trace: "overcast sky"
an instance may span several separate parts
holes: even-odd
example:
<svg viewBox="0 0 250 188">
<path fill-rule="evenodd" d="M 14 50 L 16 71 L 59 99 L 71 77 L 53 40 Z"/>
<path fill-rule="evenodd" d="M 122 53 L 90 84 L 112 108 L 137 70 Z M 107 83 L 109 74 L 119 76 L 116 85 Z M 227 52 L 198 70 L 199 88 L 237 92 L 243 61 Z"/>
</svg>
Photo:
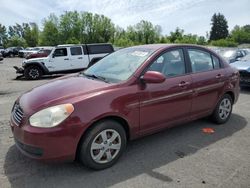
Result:
<svg viewBox="0 0 250 188">
<path fill-rule="evenodd" d="M 162 34 L 168 34 L 177 27 L 184 29 L 185 33 L 189 33 L 201 35 L 205 35 L 207 31 L 210 31 L 210 22 L 212 16 L 215 12 L 224 14 L 228 22 L 230 31 L 236 24 L 241 26 L 246 24 L 250 24 L 250 0 L 42 0 L 0 0 L 0 23 L 6 26 L 13 25 L 16 23 L 31 22 L 37 22 L 41 27 L 43 18 L 45 18 L 51 13 L 58 15 L 62 14 L 65 11 L 71 11 L 75 10 L 80 11 L 86 11 L 94 13 L 102 14 L 110 18 L 115 24 L 125 28 L 129 25 L 134 25 L 143 19 L 151 22 L 155 25 L 160 25 L 162 28 Z"/>
</svg>

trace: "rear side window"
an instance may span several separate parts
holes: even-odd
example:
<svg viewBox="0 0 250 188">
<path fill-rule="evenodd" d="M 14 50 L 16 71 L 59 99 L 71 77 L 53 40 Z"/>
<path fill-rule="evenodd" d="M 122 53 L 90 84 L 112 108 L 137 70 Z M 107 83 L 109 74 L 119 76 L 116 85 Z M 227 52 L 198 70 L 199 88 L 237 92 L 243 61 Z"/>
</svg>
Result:
<svg viewBox="0 0 250 188">
<path fill-rule="evenodd" d="M 188 49 L 188 53 L 191 63 L 192 71 L 195 72 L 201 72 L 206 71 L 213 70 L 213 62 L 210 53 L 201 50 L 193 49 Z"/>
<path fill-rule="evenodd" d="M 56 57 L 67 56 L 67 49 L 65 48 L 59 48 L 55 50 L 54 55 Z"/>
<path fill-rule="evenodd" d="M 88 49 L 89 54 L 98 54 L 105 53 L 109 53 L 113 52 L 113 47 L 110 45 L 90 45 L 89 44 Z"/>
<path fill-rule="evenodd" d="M 82 48 L 80 47 L 72 47 L 70 48 L 71 54 L 72 56 L 77 55 L 82 55 Z"/>
</svg>

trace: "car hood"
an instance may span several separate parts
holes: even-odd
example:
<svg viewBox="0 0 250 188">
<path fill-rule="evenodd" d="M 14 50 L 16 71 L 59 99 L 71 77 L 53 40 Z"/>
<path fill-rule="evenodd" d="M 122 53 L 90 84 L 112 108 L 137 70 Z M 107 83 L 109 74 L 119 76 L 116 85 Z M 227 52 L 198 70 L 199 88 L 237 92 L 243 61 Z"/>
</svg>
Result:
<svg viewBox="0 0 250 188">
<path fill-rule="evenodd" d="M 44 57 L 40 58 L 36 58 L 25 60 L 24 63 L 27 62 L 38 62 L 39 60 L 39 62 L 43 61 L 48 57 Z"/>
<path fill-rule="evenodd" d="M 32 89 L 24 94 L 19 98 L 19 102 L 25 113 L 30 114 L 47 107 L 65 103 L 73 102 L 73 99 L 77 99 L 82 98 L 81 99 L 85 96 L 93 95 L 97 93 L 103 92 L 108 89 L 114 86 L 114 84 L 107 83 L 102 81 L 90 79 L 82 76 L 75 75 L 73 76 L 67 76 L 37 87 Z"/>
<path fill-rule="evenodd" d="M 239 70 L 245 70 L 250 72 L 250 61 L 239 61 L 235 62 L 231 64 L 229 64 L 233 67 L 234 67 Z"/>
</svg>

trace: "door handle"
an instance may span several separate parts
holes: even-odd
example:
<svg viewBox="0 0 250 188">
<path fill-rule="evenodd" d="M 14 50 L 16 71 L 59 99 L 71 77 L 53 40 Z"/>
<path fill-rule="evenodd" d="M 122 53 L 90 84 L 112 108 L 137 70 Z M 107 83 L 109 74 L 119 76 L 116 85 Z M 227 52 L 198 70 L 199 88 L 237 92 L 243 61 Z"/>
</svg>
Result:
<svg viewBox="0 0 250 188">
<path fill-rule="evenodd" d="M 178 86 L 180 87 L 184 87 L 191 84 L 189 83 L 191 82 L 187 82 L 183 81 L 179 83 Z"/>
<path fill-rule="evenodd" d="M 69 60 L 69 58 L 65 58 L 64 60 Z"/>
<path fill-rule="evenodd" d="M 222 74 L 218 74 L 217 76 L 216 74 L 216 79 L 222 78 L 224 76 Z"/>
<path fill-rule="evenodd" d="M 78 57 L 78 59 L 84 59 L 82 57 Z"/>
</svg>

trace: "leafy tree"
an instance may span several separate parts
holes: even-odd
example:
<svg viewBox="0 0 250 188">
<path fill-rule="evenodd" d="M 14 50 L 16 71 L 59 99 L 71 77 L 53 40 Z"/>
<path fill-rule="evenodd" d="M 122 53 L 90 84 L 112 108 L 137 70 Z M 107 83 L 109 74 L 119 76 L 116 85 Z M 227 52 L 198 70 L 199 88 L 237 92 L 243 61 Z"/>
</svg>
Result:
<svg viewBox="0 0 250 188">
<path fill-rule="evenodd" d="M 228 28 L 228 24 L 226 19 L 223 14 L 218 13 L 217 15 L 216 13 L 212 16 L 211 23 L 212 21 L 211 25 L 212 25 L 210 33 L 210 40 L 214 40 L 225 39 L 228 37 L 229 33 Z"/>
<path fill-rule="evenodd" d="M 25 39 L 18 36 L 14 36 L 12 37 L 8 40 L 7 47 L 16 46 L 26 47 L 27 45 Z"/>
<path fill-rule="evenodd" d="M 0 23 L 0 45 L 5 45 L 7 41 L 7 36 L 8 38 L 7 34 L 7 31 L 5 26 Z"/>
<path fill-rule="evenodd" d="M 23 37 L 25 40 L 28 46 L 33 47 L 37 46 L 38 42 L 39 32 L 38 27 L 36 23 L 31 23 L 29 27 L 29 25 L 27 25 L 23 28 L 24 32 L 23 31 L 24 35 L 23 33 L 24 36 Z"/>
<path fill-rule="evenodd" d="M 58 22 L 58 18 L 53 14 L 51 14 L 48 18 L 43 21 L 43 30 L 40 35 L 39 40 L 39 44 L 42 45 L 54 46 L 59 44 L 59 39 Z"/>
<path fill-rule="evenodd" d="M 219 39 L 221 40 L 212 41 L 209 43 L 213 46 L 228 47 L 237 47 L 238 45 L 239 44 L 229 39 Z"/>
<path fill-rule="evenodd" d="M 235 26 L 231 33 L 231 38 L 236 42 L 240 44 L 246 43 L 250 43 L 250 25 L 246 25 L 242 27 L 238 26 Z"/>
<path fill-rule="evenodd" d="M 181 41 L 183 38 L 184 30 L 181 29 L 177 27 L 175 31 L 174 32 L 170 32 L 170 36 L 168 37 L 171 43 L 175 43 L 177 41 Z"/>
</svg>

